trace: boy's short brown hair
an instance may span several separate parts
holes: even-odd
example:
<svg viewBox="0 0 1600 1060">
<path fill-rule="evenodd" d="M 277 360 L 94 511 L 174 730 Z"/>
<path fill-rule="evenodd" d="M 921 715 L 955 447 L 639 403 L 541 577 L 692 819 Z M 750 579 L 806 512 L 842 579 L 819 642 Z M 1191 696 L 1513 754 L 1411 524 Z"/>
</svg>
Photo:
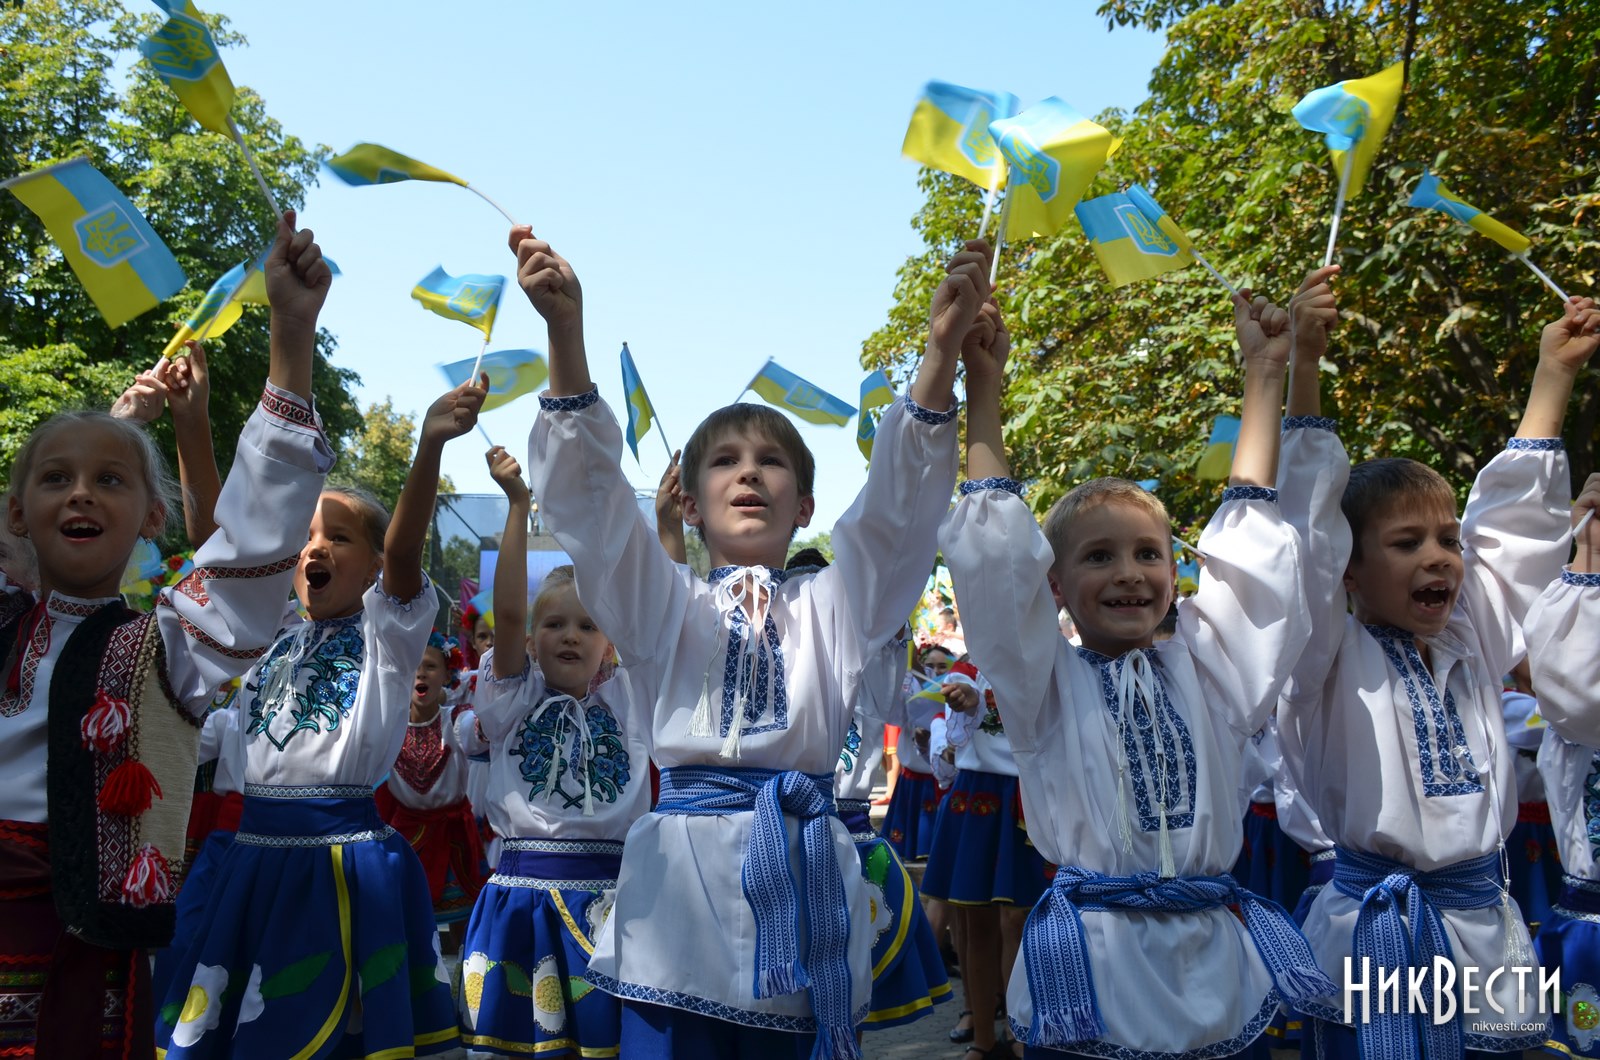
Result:
<svg viewBox="0 0 1600 1060">
<path fill-rule="evenodd" d="M 704 461 L 709 450 L 728 435 L 736 433 L 755 433 L 778 445 L 792 461 L 800 498 L 811 497 L 814 491 L 815 459 L 791 421 L 775 409 L 751 403 L 737 403 L 715 410 L 696 428 L 684 448 L 681 464 L 682 491 L 690 495 L 697 495 Z"/>
<path fill-rule="evenodd" d="M 1114 502 L 1127 503 L 1146 510 L 1165 527 L 1170 527 L 1170 516 L 1159 498 L 1133 481 L 1115 477 L 1101 477 L 1079 484 L 1051 506 L 1044 520 L 1044 533 L 1054 552 L 1054 563 L 1059 564 L 1067 553 L 1067 539 L 1072 522 L 1086 511 Z M 1170 535 L 1164 546 L 1170 558 Z"/>
<path fill-rule="evenodd" d="M 1382 458 L 1362 462 L 1352 467 L 1347 485 L 1341 497 L 1341 509 L 1352 534 L 1352 561 L 1361 559 L 1361 543 L 1364 530 L 1373 519 L 1392 512 L 1425 509 L 1442 509 L 1456 515 L 1456 496 L 1444 477 L 1425 464 L 1406 458 Z"/>
</svg>

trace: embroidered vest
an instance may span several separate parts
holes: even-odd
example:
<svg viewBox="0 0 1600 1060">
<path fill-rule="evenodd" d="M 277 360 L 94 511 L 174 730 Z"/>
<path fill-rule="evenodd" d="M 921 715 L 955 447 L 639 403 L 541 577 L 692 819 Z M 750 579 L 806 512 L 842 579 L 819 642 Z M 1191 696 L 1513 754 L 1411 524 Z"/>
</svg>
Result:
<svg viewBox="0 0 1600 1060">
<path fill-rule="evenodd" d="M 47 795 L 50 862 L 55 905 L 67 929 L 89 943 L 114 949 L 157 948 L 171 941 L 175 921 L 174 902 L 181 875 L 186 831 L 197 768 L 200 723 L 179 706 L 167 680 L 164 646 L 154 614 L 142 614 L 113 602 L 82 621 L 64 645 L 49 690 Z M 25 613 L 0 625 L 0 645 L 9 650 L 19 636 Z M 76 660 L 99 660 L 97 666 L 71 664 Z"/>
</svg>

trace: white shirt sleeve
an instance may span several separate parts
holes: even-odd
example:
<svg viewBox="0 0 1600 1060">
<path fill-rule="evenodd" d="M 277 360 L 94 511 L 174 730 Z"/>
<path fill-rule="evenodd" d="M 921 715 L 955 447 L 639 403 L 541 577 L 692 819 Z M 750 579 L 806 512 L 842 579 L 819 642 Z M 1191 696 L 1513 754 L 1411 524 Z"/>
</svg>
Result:
<svg viewBox="0 0 1600 1060">
<path fill-rule="evenodd" d="M 269 385 L 241 434 L 233 465 L 216 504 L 217 529 L 194 555 L 195 569 L 175 586 L 162 590 L 157 603 L 157 618 L 166 650 L 169 681 L 179 701 L 197 717 L 205 711 L 217 687 L 242 674 L 274 641 L 292 585 L 293 574 L 326 474 L 334 460 L 317 416 L 305 400 Z"/>
<path fill-rule="evenodd" d="M 507 736 L 532 706 L 544 695 L 544 677 L 526 655 L 522 673 L 500 678 L 495 677 L 493 667 L 494 648 L 483 656 L 482 670 L 475 699 L 475 708 L 478 724 L 492 746 Z"/>
<path fill-rule="evenodd" d="M 1600 748 L 1600 574 L 1565 572 L 1537 600 L 1528 614 L 1526 632 L 1533 683 L 1541 716 L 1556 734 L 1571 742 Z"/>
<path fill-rule="evenodd" d="M 1351 530 L 1340 506 L 1351 466 L 1331 419 L 1316 417 L 1293 417 L 1285 419 L 1278 473 L 1279 506 L 1282 517 L 1299 535 L 1301 567 L 1311 629 L 1299 658 L 1291 672 L 1283 694 L 1288 700 L 1312 706 L 1319 704 L 1342 639 L 1348 604 L 1343 578 L 1352 550 Z"/>
</svg>

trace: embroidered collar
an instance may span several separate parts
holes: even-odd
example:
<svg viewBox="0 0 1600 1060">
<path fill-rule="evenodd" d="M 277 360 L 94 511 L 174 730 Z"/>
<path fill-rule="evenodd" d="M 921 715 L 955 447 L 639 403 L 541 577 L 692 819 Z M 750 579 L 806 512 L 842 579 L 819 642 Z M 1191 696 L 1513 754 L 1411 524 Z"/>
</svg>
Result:
<svg viewBox="0 0 1600 1060">
<path fill-rule="evenodd" d="M 52 591 L 47 604 L 49 612 L 55 617 L 66 617 L 85 618 L 109 604 L 122 602 L 122 596 L 111 596 L 99 598 L 83 598 L 73 597 Z"/>
<path fill-rule="evenodd" d="M 780 585 L 786 580 L 788 573 L 782 569 L 757 565 L 752 567 L 736 565 L 723 565 L 710 570 L 707 575 L 707 580 L 714 585 L 743 570 L 756 569 L 766 571 L 773 585 Z"/>
<path fill-rule="evenodd" d="M 1378 624 L 1364 624 L 1368 632 L 1377 639 L 1384 640 L 1395 640 L 1410 641 L 1418 639 L 1414 632 L 1396 627 Z"/>
<path fill-rule="evenodd" d="M 356 625 L 361 619 L 364 614 L 364 608 L 350 615 L 328 619 L 315 619 L 307 617 L 306 621 L 312 625 L 319 631 L 334 631 Z"/>
<path fill-rule="evenodd" d="M 1109 656 L 1084 646 L 1078 645 L 1074 647 L 1079 656 L 1087 662 L 1097 665 L 1103 665 L 1113 663 L 1119 658 L 1124 659 L 1136 652 L 1143 652 L 1153 663 L 1157 658 L 1153 646 L 1132 648 L 1118 656 Z"/>
</svg>

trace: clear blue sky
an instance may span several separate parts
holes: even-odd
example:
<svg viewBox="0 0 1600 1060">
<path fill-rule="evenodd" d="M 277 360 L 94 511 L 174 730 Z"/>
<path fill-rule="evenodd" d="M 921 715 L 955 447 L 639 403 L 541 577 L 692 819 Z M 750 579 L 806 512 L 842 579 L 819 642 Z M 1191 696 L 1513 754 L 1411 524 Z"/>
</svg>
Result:
<svg viewBox="0 0 1600 1060">
<path fill-rule="evenodd" d="M 1056 94 L 1087 114 L 1140 102 L 1162 38 L 1127 28 L 1108 33 L 1089 0 L 1033 0 L 995 5 L 892 2 L 811 5 L 480 2 L 454 4 L 333 0 L 201 0 L 201 9 L 226 14 L 250 44 L 224 54 L 234 82 L 254 88 L 288 132 L 340 151 L 359 141 L 375 141 L 460 175 L 492 195 L 572 261 L 584 287 L 590 364 L 605 399 L 621 408 L 618 351 L 627 340 L 670 440 L 679 447 L 705 414 L 729 401 L 768 357 L 855 404 L 861 342 L 882 323 L 891 304 L 896 269 L 921 246 L 909 223 L 920 204 L 916 165 L 898 154 L 909 116 L 923 82 L 934 79 L 1015 92 L 1025 105 Z M 390 396 L 399 410 L 419 414 L 445 387 L 433 364 L 475 355 L 478 332 L 426 312 L 408 297 L 414 283 L 438 264 L 451 273 L 515 273 L 504 220 L 471 192 L 422 182 L 352 189 L 325 172 L 301 215 L 342 269 L 322 318 L 340 342 L 336 360 L 360 373 L 362 405 Z M 819 465 L 815 528 L 828 529 L 857 493 L 866 472 L 852 430 L 800 425 Z M 510 282 L 490 348 L 546 346 L 542 321 Z M 495 492 L 475 433 L 446 449 L 445 470 L 463 492 Z M 531 397 L 481 418 L 488 433 L 523 459 L 536 403 Z M 641 443 L 642 468 L 624 451 L 623 469 L 637 485 L 653 487 L 667 459 L 658 438 Z"/>
</svg>

